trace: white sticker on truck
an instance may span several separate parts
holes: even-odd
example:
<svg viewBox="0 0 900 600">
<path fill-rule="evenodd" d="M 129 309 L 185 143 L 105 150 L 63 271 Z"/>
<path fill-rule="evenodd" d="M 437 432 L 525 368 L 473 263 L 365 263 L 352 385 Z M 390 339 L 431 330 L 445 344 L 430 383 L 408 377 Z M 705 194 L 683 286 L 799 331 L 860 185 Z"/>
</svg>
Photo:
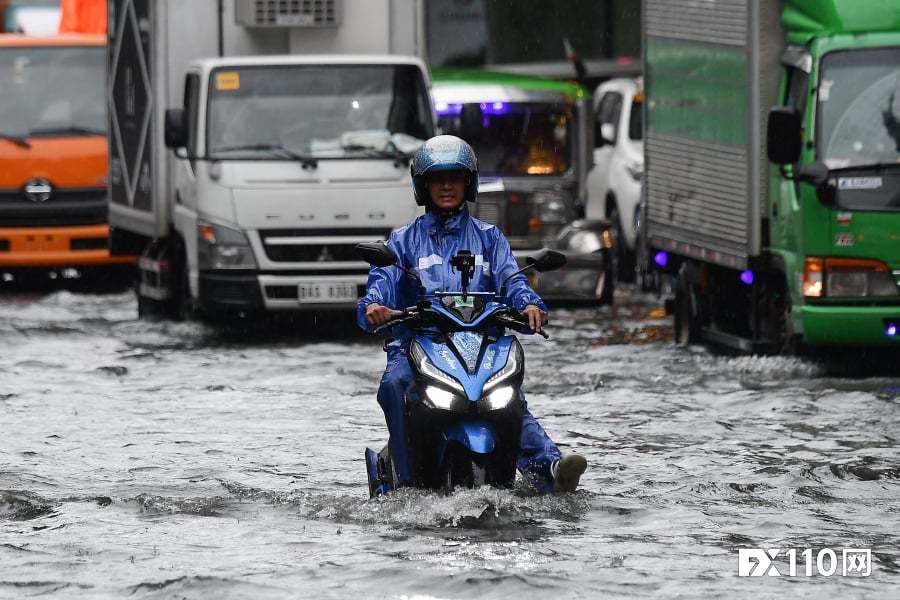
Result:
<svg viewBox="0 0 900 600">
<path fill-rule="evenodd" d="M 838 179 L 838 190 L 871 190 L 880 189 L 883 185 L 883 181 L 882 177 L 843 177 Z"/>
</svg>

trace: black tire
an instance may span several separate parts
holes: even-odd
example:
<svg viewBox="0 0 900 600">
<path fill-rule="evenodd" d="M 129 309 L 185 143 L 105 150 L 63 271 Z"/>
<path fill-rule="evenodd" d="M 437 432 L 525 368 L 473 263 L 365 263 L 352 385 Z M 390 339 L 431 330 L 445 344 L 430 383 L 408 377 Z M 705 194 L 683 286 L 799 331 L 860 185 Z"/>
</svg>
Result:
<svg viewBox="0 0 900 600">
<path fill-rule="evenodd" d="M 599 290 L 597 297 L 599 305 L 612 305 L 614 301 L 615 283 L 615 278 L 612 265 L 606 265 L 603 270 L 598 276 L 598 280 L 595 289 Z"/>
<path fill-rule="evenodd" d="M 443 488 L 446 493 L 450 493 L 458 487 L 469 489 L 487 484 L 487 475 L 485 467 L 480 461 L 476 461 L 470 453 L 461 447 L 450 447 L 447 452 L 446 469 Z"/>
<path fill-rule="evenodd" d="M 165 315 L 168 319 L 179 322 L 195 320 L 196 316 L 195 304 L 190 292 L 187 257 L 183 249 L 179 248 L 176 260 L 172 261 L 172 284 L 171 295 L 165 304 Z"/>
<path fill-rule="evenodd" d="M 676 345 L 683 347 L 700 342 L 700 331 L 701 327 L 695 286 L 687 282 L 683 272 L 680 277 L 676 288 L 674 314 L 674 332 Z"/>
<path fill-rule="evenodd" d="M 612 225 L 611 233 L 614 241 L 613 250 L 615 257 L 613 262 L 616 282 L 634 282 L 635 260 L 634 253 L 628 249 L 625 243 L 624 228 L 617 207 L 614 203 L 610 210 L 608 217 Z"/>
</svg>

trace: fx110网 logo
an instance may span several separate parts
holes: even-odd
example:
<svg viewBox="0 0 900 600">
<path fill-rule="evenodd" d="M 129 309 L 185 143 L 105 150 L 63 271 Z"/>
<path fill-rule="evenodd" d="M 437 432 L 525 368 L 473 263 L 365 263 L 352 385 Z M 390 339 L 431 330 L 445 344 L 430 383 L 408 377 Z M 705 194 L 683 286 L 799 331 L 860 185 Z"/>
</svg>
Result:
<svg viewBox="0 0 900 600">
<path fill-rule="evenodd" d="M 769 548 L 767 549 L 739 549 L 738 575 L 742 577 L 814 576 L 812 575 L 831 576 L 838 574 L 843 576 L 869 577 L 872 572 L 872 558 L 870 549 L 847 548 L 836 551 L 826 547 L 816 552 L 811 549 L 787 549 Z M 786 567 L 780 562 L 776 566 L 776 558 L 788 562 Z"/>
</svg>

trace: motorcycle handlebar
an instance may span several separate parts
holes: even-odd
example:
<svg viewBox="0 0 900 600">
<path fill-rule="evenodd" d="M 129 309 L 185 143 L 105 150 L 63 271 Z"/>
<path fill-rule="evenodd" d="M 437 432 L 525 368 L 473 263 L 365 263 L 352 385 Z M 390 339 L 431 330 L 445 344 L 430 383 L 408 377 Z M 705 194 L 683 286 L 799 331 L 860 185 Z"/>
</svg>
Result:
<svg viewBox="0 0 900 600">
<path fill-rule="evenodd" d="M 510 309 L 509 311 L 495 315 L 494 319 L 498 324 L 524 334 L 536 334 L 541 335 L 545 339 L 549 339 L 549 334 L 542 330 L 533 330 L 527 318 L 521 313 Z M 395 317 L 383 324 L 373 329 L 373 333 L 378 334 L 391 327 L 422 317 L 424 312 L 416 307 L 411 307 L 401 311 L 399 315 Z"/>
</svg>

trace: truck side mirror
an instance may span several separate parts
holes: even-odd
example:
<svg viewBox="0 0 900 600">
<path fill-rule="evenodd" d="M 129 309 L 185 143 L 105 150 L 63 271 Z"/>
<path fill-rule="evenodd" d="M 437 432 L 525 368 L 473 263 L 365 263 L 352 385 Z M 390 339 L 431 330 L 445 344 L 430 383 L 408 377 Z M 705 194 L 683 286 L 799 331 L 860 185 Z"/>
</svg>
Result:
<svg viewBox="0 0 900 600">
<path fill-rule="evenodd" d="M 773 163 L 779 165 L 793 164 L 799 161 L 802 150 L 802 115 L 795 108 L 781 107 L 775 107 L 769 112 L 767 131 L 767 151 L 768 159 Z"/>
<path fill-rule="evenodd" d="M 615 144 L 616 131 L 615 130 L 615 125 L 611 123 L 600 123 L 599 120 L 596 124 L 595 135 L 595 143 L 597 148 L 603 147 L 603 146 Z"/>
<path fill-rule="evenodd" d="M 166 147 L 172 149 L 182 148 L 187 146 L 188 138 L 187 115 L 184 109 L 177 108 L 175 109 L 166 109 L 164 119 L 164 138 Z"/>
</svg>

